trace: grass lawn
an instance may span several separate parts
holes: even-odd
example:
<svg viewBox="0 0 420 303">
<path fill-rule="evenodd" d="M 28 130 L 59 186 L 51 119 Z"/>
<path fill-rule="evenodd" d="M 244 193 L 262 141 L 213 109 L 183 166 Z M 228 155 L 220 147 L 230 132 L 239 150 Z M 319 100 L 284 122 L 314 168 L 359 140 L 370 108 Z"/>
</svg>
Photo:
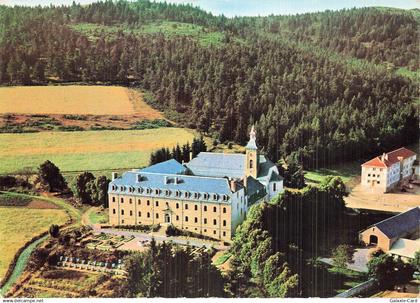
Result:
<svg viewBox="0 0 420 303">
<path fill-rule="evenodd" d="M 354 287 L 359 284 L 364 282 L 367 281 L 367 277 L 365 273 L 362 273 L 358 272 L 348 269 L 338 269 L 334 267 L 328 267 L 328 272 L 339 275 L 339 276 L 344 277 L 344 282 L 343 286 L 345 286 L 341 289 L 340 289 L 335 290 L 339 293 L 343 292 L 349 289 Z"/>
<path fill-rule="evenodd" d="M 191 143 L 194 137 L 194 132 L 179 128 L 160 128 L 158 129 L 115 131 L 92 131 L 70 132 L 47 132 L 16 134 L 0 134 L 0 173 L 11 173 L 26 167 L 35 168 L 46 160 L 51 160 L 64 172 L 78 172 L 88 170 L 92 171 L 120 169 L 129 169 L 148 165 L 150 153 L 154 150 L 164 146 L 170 148 L 178 143 L 183 144 L 188 141 Z"/>
<path fill-rule="evenodd" d="M 68 220 L 68 216 L 64 210 L 58 209 L 31 209 L 20 207 L 0 207 L 0 261 L 0 278 L 2 278 L 6 272 L 9 265 L 17 251 L 28 241 L 32 238 L 48 230 L 51 224 L 63 224 Z"/>
<path fill-rule="evenodd" d="M 329 169 L 325 168 L 307 171 L 305 174 L 305 178 L 308 183 L 319 183 L 323 181 L 327 175 L 337 176 L 341 177 L 346 184 L 353 178 L 360 175 L 361 170 L 360 165 L 361 165 L 360 161 L 352 161 L 354 162 L 349 162 L 342 164 L 336 165 Z"/>
</svg>

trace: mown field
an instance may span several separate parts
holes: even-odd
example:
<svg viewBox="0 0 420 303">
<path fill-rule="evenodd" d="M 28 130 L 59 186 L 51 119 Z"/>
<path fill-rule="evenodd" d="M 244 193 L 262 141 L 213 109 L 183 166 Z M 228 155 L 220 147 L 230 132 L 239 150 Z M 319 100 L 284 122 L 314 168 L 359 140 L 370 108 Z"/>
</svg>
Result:
<svg viewBox="0 0 420 303">
<path fill-rule="evenodd" d="M 110 131 L 53 132 L 47 132 L 16 134 L 0 134 L 0 173 L 12 173 L 26 167 L 35 168 L 45 160 L 51 160 L 64 172 L 80 171 L 89 170 L 94 171 L 99 170 L 128 169 L 146 166 L 149 162 L 150 152 L 163 146 L 172 147 L 178 143 L 182 144 L 193 141 L 194 133 L 183 128 L 170 128 L 163 128 L 142 130 Z"/>
<path fill-rule="evenodd" d="M 136 104 L 131 93 L 127 88 L 114 86 L 89 86 L 72 85 L 68 86 L 28 86 L 6 87 L 0 88 L 0 113 L 35 114 L 73 114 L 96 115 L 131 115 L 137 112 L 146 110 L 152 113 L 157 113 L 144 103 L 144 107 L 140 108 L 142 104 Z M 142 102 L 141 97 L 138 102 Z"/>
<path fill-rule="evenodd" d="M 2 279 L 10 263 L 18 250 L 29 240 L 45 231 L 47 231 L 51 224 L 62 224 L 66 222 L 68 218 L 68 216 L 64 210 L 56 209 L 33 209 L 25 207 L 0 207 L 0 279 Z"/>
</svg>

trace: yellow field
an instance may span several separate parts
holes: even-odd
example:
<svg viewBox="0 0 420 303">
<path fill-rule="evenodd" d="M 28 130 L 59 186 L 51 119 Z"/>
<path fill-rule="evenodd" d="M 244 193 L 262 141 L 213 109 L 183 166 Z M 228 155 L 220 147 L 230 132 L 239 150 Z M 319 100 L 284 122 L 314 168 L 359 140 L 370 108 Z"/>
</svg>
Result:
<svg viewBox="0 0 420 303">
<path fill-rule="evenodd" d="M 10 113 L 21 114 L 68 114 L 91 115 L 134 115 L 138 113 L 145 114 L 152 119 L 157 119 L 162 117 L 160 113 L 149 106 L 143 101 L 141 94 L 135 91 L 123 87 L 111 86 L 81 86 L 73 85 L 71 86 L 28 86 L 6 87 L 0 88 L 0 114 Z"/>
<path fill-rule="evenodd" d="M 54 209 L 32 209 L 21 207 L 0 207 L 0 279 L 2 279 L 10 263 L 18 250 L 28 241 L 34 237 L 49 229 L 51 224 L 56 224 L 61 225 L 67 221 L 68 217 L 64 210 Z"/>
<path fill-rule="evenodd" d="M 51 160 L 63 171 L 103 170 L 125 168 L 133 168 L 145 166 L 149 163 L 150 152 L 161 147 L 171 147 L 177 144 L 185 144 L 188 140 L 191 144 L 194 137 L 193 132 L 185 129 L 177 128 L 157 128 L 159 129 L 115 131 L 92 131 L 70 132 L 47 132 L 16 134 L 0 134 L 0 173 L 7 173 L 14 172 L 25 167 L 36 167 L 45 160 Z"/>
</svg>

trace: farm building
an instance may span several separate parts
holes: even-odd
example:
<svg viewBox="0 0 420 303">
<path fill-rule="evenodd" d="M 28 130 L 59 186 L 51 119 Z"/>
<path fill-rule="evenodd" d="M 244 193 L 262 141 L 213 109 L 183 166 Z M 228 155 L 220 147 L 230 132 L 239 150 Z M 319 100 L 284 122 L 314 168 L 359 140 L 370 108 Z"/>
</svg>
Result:
<svg viewBox="0 0 420 303">
<path fill-rule="evenodd" d="M 382 221 L 370 226 L 365 230 L 359 233 L 359 240 L 366 245 L 372 245 L 379 248 L 385 252 L 407 258 L 413 257 L 415 252 L 420 249 L 420 207 L 416 207 L 409 210 Z"/>
<path fill-rule="evenodd" d="M 383 192 L 387 192 L 394 188 L 395 186 L 412 178 L 415 178 L 416 172 L 415 160 L 417 155 L 412 151 L 404 147 L 398 149 L 374 158 L 362 164 L 361 185 L 367 189 Z"/>
<path fill-rule="evenodd" d="M 108 192 L 110 204 L 109 209 L 110 224 L 115 225 L 158 224 L 165 225 L 172 224 L 178 228 L 221 240 L 229 241 L 238 225 L 244 220 L 250 206 L 255 203 L 266 200 L 283 191 L 283 180 L 274 164 L 264 156 L 259 154 L 256 142 L 256 133 L 253 127 L 250 133 L 250 139 L 247 145 L 245 154 L 201 153 L 188 163 L 182 164 L 173 159 L 140 170 L 136 169 L 125 173 L 120 177 L 114 176 L 109 186 Z"/>
</svg>

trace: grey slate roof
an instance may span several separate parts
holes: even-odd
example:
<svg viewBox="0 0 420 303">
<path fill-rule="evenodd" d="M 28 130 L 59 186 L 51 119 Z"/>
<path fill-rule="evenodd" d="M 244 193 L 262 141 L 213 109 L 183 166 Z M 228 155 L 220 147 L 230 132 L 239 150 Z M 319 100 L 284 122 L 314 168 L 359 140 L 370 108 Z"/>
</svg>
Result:
<svg viewBox="0 0 420 303">
<path fill-rule="evenodd" d="M 112 181 L 109 185 L 108 192 L 111 193 L 120 193 L 136 195 L 137 194 L 148 195 L 147 191 L 149 188 L 151 197 L 174 198 L 186 199 L 185 194 L 186 192 L 190 193 L 189 199 L 194 200 L 229 202 L 223 200 L 223 195 L 226 195 L 229 200 L 231 192 L 228 180 L 224 178 L 215 178 L 191 176 L 183 175 L 142 172 L 135 172 L 131 171 L 125 173 L 120 177 Z M 209 199 L 204 199 L 204 193 L 208 193 L 210 195 Z M 137 175 L 141 175 L 140 182 L 137 182 Z M 181 195 L 180 197 L 175 194 L 178 190 Z M 217 199 L 213 199 L 213 194 L 217 194 Z M 199 197 L 194 196 L 195 193 L 200 193 Z M 156 194 L 156 189 L 161 190 Z M 177 182 L 175 182 L 175 178 L 177 178 Z"/>
<path fill-rule="evenodd" d="M 171 174 L 185 174 L 187 169 L 180 163 L 174 159 L 171 159 L 166 161 L 152 165 L 143 169 L 137 171 L 144 172 L 154 173 Z"/>
<path fill-rule="evenodd" d="M 193 159 L 188 163 L 186 165 L 194 175 L 203 176 L 221 177 L 242 178 L 245 176 L 245 162 L 246 154 L 240 154 L 214 153 L 208 152 L 201 152 L 197 157 Z M 263 155 L 259 155 L 258 179 L 263 178 L 270 178 L 269 171 L 271 167 L 275 166 L 274 163 L 269 160 Z"/>
<path fill-rule="evenodd" d="M 407 232 L 410 232 L 417 229 L 420 229 L 420 207 L 416 207 L 409 210 L 375 224 L 368 227 L 375 227 L 384 233 L 387 237 L 392 238 L 400 237 Z"/>
<path fill-rule="evenodd" d="M 265 186 L 251 176 L 247 176 L 247 194 L 249 197 L 249 201 L 250 205 L 254 203 L 265 196 L 267 194 Z"/>
<path fill-rule="evenodd" d="M 242 178 L 245 174 L 245 154 L 232 154 L 218 153 L 202 152 L 197 155 L 198 156 L 185 165 L 191 170 L 194 175 L 203 176 L 221 177 Z"/>
</svg>

